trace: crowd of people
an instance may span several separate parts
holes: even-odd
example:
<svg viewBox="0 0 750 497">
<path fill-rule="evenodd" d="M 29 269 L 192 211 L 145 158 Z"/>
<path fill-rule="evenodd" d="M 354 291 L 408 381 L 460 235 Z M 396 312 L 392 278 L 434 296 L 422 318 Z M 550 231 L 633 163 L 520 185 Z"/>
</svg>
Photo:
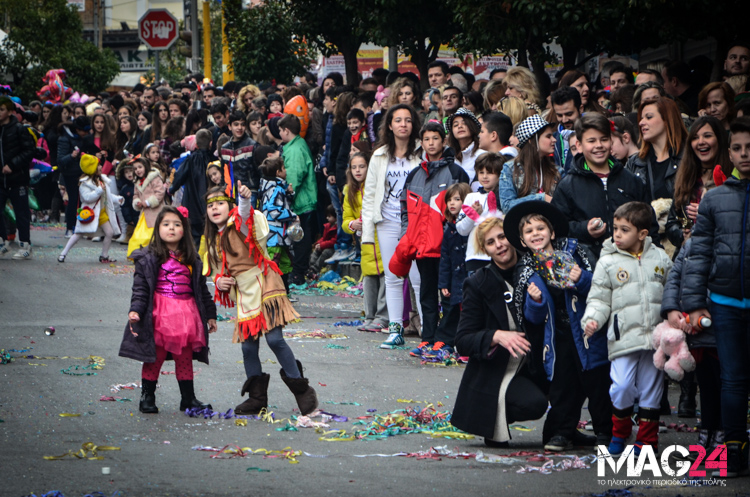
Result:
<svg viewBox="0 0 750 497">
<path fill-rule="evenodd" d="M 686 340 L 697 365 L 680 383 L 679 416 L 694 418 L 700 386 L 701 424 L 699 443 L 708 450 L 725 442 L 729 477 L 749 474 L 746 420 L 750 370 L 745 359 L 750 348 L 746 263 L 750 256 L 750 45 L 738 42 L 729 49 L 719 81 L 710 81 L 710 67 L 678 61 L 657 61 L 639 69 L 608 62 L 595 82 L 575 69 L 541 81 L 525 67 L 497 68 L 486 81 L 438 60 L 430 64 L 426 83 L 413 74 L 376 69 L 369 78 L 348 82 L 337 72 L 326 74 L 320 85 L 310 72 L 297 85 L 231 83 L 216 87 L 196 73 L 172 88 L 163 84 L 93 97 L 86 105 L 0 102 L 3 174 L 0 203 L 12 202 L 16 224 L 0 223 L 0 256 L 6 255 L 16 228 L 20 249 L 13 259 L 31 259 L 30 220 L 57 220 L 64 209 L 67 244 L 57 261 L 61 262 L 84 235 L 103 242 L 100 261 L 108 264 L 111 241 L 128 243 L 128 256 L 136 261 L 136 289 L 121 354 L 144 361 L 142 412 L 156 412 L 154 394 L 160 366 L 169 351 L 181 365 L 178 371 L 184 407 L 204 407 L 193 395 L 189 349 L 200 354 L 215 328 L 215 313 L 203 281 L 180 268 L 188 265 L 215 282 L 218 302 L 239 307 L 234 340 L 242 344 L 249 398 L 237 411 L 252 414 L 267 405 L 268 378 L 257 360 L 257 340 L 262 333 L 281 362 L 283 378 L 306 413 L 315 408 L 315 395 L 281 333 L 281 327 L 296 318 L 287 292 L 316 279 L 326 266 L 359 262 L 363 278 L 365 319 L 360 331 L 387 333 L 381 349 L 402 349 L 409 327 L 422 337 L 410 354 L 421 359 L 460 357 L 468 362 L 451 420 L 456 427 L 484 436 L 487 446 L 504 446 L 510 440 L 509 423 L 544 417 L 543 444 L 548 451 L 564 451 L 576 445 L 607 445 L 611 454 L 623 453 L 637 418 L 636 453 L 646 444 L 657 448 L 659 416 L 670 412 L 663 371 L 655 367 L 653 331 L 664 320 Z M 168 296 L 192 294 L 189 333 L 176 330 L 157 289 L 164 282 Z M 32 213 L 28 205 L 29 165 L 33 157 L 49 160 L 55 171 L 33 185 L 39 208 Z M 586 398 L 595 437 L 576 429 Z M 149 349 L 132 335 L 150 334 Z M 180 276 L 179 287 L 166 273 Z"/>
</svg>

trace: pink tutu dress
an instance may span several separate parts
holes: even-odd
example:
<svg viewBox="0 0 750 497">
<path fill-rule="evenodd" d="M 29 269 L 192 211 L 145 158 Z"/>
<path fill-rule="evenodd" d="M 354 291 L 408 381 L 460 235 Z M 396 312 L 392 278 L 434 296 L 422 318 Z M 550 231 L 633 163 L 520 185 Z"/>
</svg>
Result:
<svg viewBox="0 0 750 497">
<path fill-rule="evenodd" d="M 184 348 L 189 347 L 196 352 L 201 350 L 206 344 L 203 324 L 195 301 L 190 268 L 179 261 L 177 254 L 170 252 L 170 258 L 160 267 L 155 291 L 153 317 L 155 344 L 163 348 L 168 352 L 178 355 L 182 353 Z"/>
</svg>

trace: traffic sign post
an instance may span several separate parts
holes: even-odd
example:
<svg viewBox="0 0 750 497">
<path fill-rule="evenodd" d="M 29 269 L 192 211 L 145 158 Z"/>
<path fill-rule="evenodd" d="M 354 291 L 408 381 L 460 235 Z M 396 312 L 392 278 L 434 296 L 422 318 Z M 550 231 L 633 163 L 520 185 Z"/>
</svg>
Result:
<svg viewBox="0 0 750 497">
<path fill-rule="evenodd" d="M 155 51 L 155 61 L 156 63 L 155 76 L 157 83 L 159 79 L 159 51 L 169 49 L 178 37 L 178 23 L 176 18 L 166 9 L 161 9 L 150 9 L 139 19 L 138 26 L 139 39 L 149 48 Z"/>
</svg>

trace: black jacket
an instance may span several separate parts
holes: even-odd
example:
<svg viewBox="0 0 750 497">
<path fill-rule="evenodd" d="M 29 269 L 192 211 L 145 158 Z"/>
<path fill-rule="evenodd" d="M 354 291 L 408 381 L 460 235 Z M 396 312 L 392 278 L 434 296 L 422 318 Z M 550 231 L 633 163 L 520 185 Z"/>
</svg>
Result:
<svg viewBox="0 0 750 497">
<path fill-rule="evenodd" d="M 468 236 L 462 236 L 457 230 L 454 222 L 446 221 L 444 227 L 443 239 L 441 249 L 441 254 L 439 266 L 438 285 L 439 289 L 448 289 L 450 293 L 449 302 L 452 305 L 459 305 L 462 301 L 462 287 L 467 275 L 465 261 Z"/>
<path fill-rule="evenodd" d="M 502 277 L 493 265 L 478 270 L 464 281 L 462 310 L 455 342 L 458 353 L 462 356 L 468 356 L 469 360 L 461 380 L 451 421 L 454 426 L 467 432 L 488 438 L 493 437 L 498 410 L 498 400 L 501 383 L 507 367 L 510 356 L 508 350 L 500 346 L 493 346 L 492 342 L 495 330 L 509 330 L 508 308 L 512 316 L 516 316 L 512 295 Z M 524 365 L 517 374 L 527 375 L 527 369 Z"/>
<path fill-rule="evenodd" d="M 189 218 L 191 225 L 204 225 L 206 210 L 206 203 L 204 199 L 207 189 L 207 178 L 206 173 L 208 164 L 214 160 L 213 156 L 209 151 L 197 149 L 189 155 L 176 172 L 170 190 L 170 194 L 174 195 L 181 187 L 185 186 L 182 203 L 189 211 Z"/>
<path fill-rule="evenodd" d="M 603 242 L 612 235 L 613 214 L 618 207 L 630 201 L 649 202 L 641 181 L 623 167 L 621 163 L 614 160 L 607 181 L 606 191 L 600 178 L 593 172 L 584 168 L 584 156 L 578 154 L 565 177 L 558 183 L 551 204 L 565 214 L 569 223 L 569 237 L 577 239 L 591 250 L 598 259 Z M 587 227 L 589 219 L 600 217 L 607 225 L 607 232 L 595 240 L 589 233 Z M 651 231 L 653 241 L 658 239 L 658 226 L 654 217 L 654 225 Z"/>
<path fill-rule="evenodd" d="M 30 178 L 29 173 L 31 162 L 36 152 L 36 145 L 31 134 L 12 114 L 8 123 L 0 128 L 0 170 L 7 164 L 12 172 L 8 174 L 2 174 L 2 182 L 0 186 L 9 188 L 29 185 Z"/>
<path fill-rule="evenodd" d="M 83 141 L 71 124 L 62 126 L 60 129 L 57 148 L 58 166 L 59 170 L 62 175 L 75 175 L 79 176 L 83 173 L 80 168 L 80 154 L 75 158 L 71 155 L 76 147 L 82 150 Z"/>
<path fill-rule="evenodd" d="M 134 311 L 138 313 L 141 320 L 132 326 L 133 332 L 138 333 L 137 337 L 132 335 L 129 323 L 125 325 L 124 335 L 119 352 L 119 356 L 133 359 L 144 362 L 155 362 L 156 358 L 153 323 L 153 310 L 155 290 L 160 266 L 156 257 L 146 248 L 134 251 L 130 256 L 135 262 L 135 269 L 130 307 L 129 311 Z M 206 279 L 202 272 L 202 264 L 198 256 L 192 270 L 192 283 L 195 300 L 204 328 L 206 346 L 200 352 L 193 352 L 193 359 L 208 364 L 209 347 L 209 339 L 207 320 L 216 319 L 216 307 L 206 285 Z"/>
<path fill-rule="evenodd" d="M 340 125 L 335 123 L 332 125 L 331 136 L 331 143 L 328 162 L 327 165 L 327 176 L 336 176 L 337 182 L 338 184 L 339 178 L 343 176 L 337 170 L 336 164 L 339 152 L 345 132 L 348 131 L 346 126 Z M 345 176 L 345 170 L 344 172 L 344 178 Z M 342 184 L 341 188 L 343 188 Z"/>
<path fill-rule="evenodd" d="M 655 192 L 660 185 L 664 185 L 668 193 L 668 198 L 674 198 L 676 173 L 682 157 L 682 152 L 676 153 L 670 152 L 666 170 L 662 178 L 653 178 L 652 166 L 656 161 L 656 156 L 652 149 L 645 159 L 641 159 L 638 155 L 634 155 L 628 159 L 625 168 L 631 172 L 640 179 L 646 188 L 646 203 L 656 199 Z"/>
<path fill-rule="evenodd" d="M 100 147 L 95 144 L 95 138 L 93 134 L 89 134 L 82 139 L 81 145 L 79 145 L 81 152 L 92 155 L 96 155 L 98 153 L 102 151 Z M 105 161 L 113 162 L 115 158 L 115 150 L 107 150 L 105 154 L 100 161 L 100 164 L 104 164 Z"/>
<path fill-rule="evenodd" d="M 750 298 L 750 180 L 731 177 L 721 187 L 715 188 L 706 193 L 699 205 L 698 219 L 692 234 L 692 248 L 686 266 L 682 288 L 683 311 L 689 312 L 706 307 L 706 291 L 736 299 Z"/>
</svg>

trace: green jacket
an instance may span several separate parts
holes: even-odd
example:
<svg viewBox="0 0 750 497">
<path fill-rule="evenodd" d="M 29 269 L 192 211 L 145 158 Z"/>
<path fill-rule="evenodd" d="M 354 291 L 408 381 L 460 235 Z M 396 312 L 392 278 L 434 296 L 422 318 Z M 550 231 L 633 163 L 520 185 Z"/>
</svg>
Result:
<svg viewBox="0 0 750 497">
<path fill-rule="evenodd" d="M 285 145 L 284 145 L 282 154 L 287 172 L 287 176 L 286 181 L 292 185 L 296 194 L 293 206 L 293 211 L 297 214 L 303 214 L 312 211 L 316 208 L 317 200 L 317 191 L 314 170 L 314 165 L 312 157 L 306 142 L 299 136 L 297 136 Z"/>
</svg>

